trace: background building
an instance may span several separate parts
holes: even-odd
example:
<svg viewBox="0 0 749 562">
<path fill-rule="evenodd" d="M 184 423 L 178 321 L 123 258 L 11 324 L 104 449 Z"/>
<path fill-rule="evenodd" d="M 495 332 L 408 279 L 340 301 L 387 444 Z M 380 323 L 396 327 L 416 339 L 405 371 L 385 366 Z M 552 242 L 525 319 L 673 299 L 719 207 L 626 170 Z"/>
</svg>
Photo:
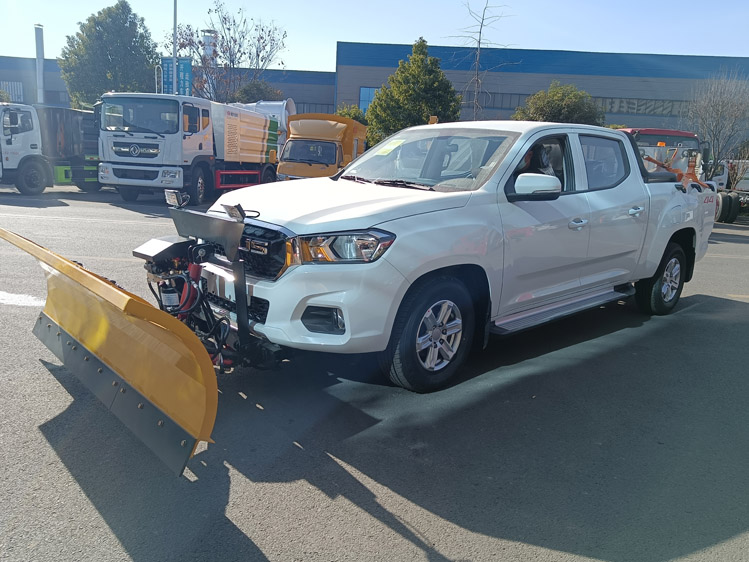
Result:
<svg viewBox="0 0 749 562">
<path fill-rule="evenodd" d="M 10 57 L 0 57 L 0 89 L 9 93 L 12 101 L 26 104 L 38 103 L 37 94 L 36 59 L 32 58 Z M 44 59 L 44 103 L 48 105 L 69 107 L 70 100 L 65 82 L 61 79 L 61 71 L 55 59 Z"/>
<path fill-rule="evenodd" d="M 532 93 L 547 89 L 553 80 L 572 85 L 589 93 L 606 111 L 606 123 L 624 124 L 628 126 L 677 128 L 683 125 L 681 116 L 691 95 L 696 81 L 710 78 L 722 70 L 737 70 L 749 77 L 749 58 L 577 52 L 573 51 L 483 48 L 481 54 L 482 81 L 479 104 L 482 108 L 480 119 L 507 119 Z M 411 53 L 412 45 L 400 45 L 339 42 L 337 46 L 336 67 L 336 103 L 358 104 L 363 110 L 372 101 L 375 92 L 397 67 L 400 60 L 405 60 Z M 464 99 L 461 119 L 472 119 L 474 94 L 473 80 L 475 51 L 466 47 L 429 46 L 429 55 L 440 59 L 441 68 Z"/>
<path fill-rule="evenodd" d="M 554 79 L 586 91 L 606 110 L 606 122 L 636 127 L 685 128 L 682 116 L 696 81 L 707 79 L 723 70 L 737 71 L 749 77 L 749 58 L 673 55 L 601 53 L 552 50 L 502 49 L 483 48 L 481 58 L 482 84 L 479 99 L 482 119 L 506 119 L 533 93 L 547 89 Z M 355 104 L 364 109 L 370 104 L 375 92 L 411 53 L 412 45 L 338 42 L 335 72 L 317 72 L 298 70 L 266 70 L 262 78 L 295 102 L 298 112 L 334 112 L 339 103 Z M 429 46 L 429 54 L 440 59 L 441 67 L 464 99 L 462 119 L 472 119 L 474 94 L 474 50 L 467 47 Z M 15 102 L 36 103 L 36 58 L 0 57 L 0 89 L 8 91 Z M 45 59 L 44 64 L 45 104 L 69 106 L 69 97 L 56 60 Z"/>
</svg>

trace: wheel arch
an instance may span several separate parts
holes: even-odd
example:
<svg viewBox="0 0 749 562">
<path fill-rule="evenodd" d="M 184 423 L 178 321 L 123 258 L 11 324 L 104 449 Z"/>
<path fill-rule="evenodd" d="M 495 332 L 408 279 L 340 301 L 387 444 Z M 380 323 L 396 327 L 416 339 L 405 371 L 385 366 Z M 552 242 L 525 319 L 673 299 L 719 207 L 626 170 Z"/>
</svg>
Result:
<svg viewBox="0 0 749 562">
<path fill-rule="evenodd" d="M 685 254 L 687 261 L 687 266 L 685 274 L 685 282 L 692 280 L 696 258 L 696 252 L 695 248 L 696 240 L 696 231 L 692 228 L 685 228 L 673 233 L 666 246 L 667 248 L 669 243 L 675 243 L 680 245 Z"/>
<path fill-rule="evenodd" d="M 481 266 L 474 264 L 460 264 L 438 268 L 425 273 L 412 282 L 401 298 L 395 310 L 396 316 L 403 304 L 411 294 L 420 290 L 432 280 L 442 277 L 451 277 L 463 283 L 472 297 L 474 308 L 474 314 L 476 325 L 476 337 L 474 341 L 483 344 L 487 333 L 486 328 L 491 308 L 491 299 L 489 279 L 485 271 Z M 392 337 L 392 323 L 390 327 L 391 333 L 388 338 Z"/>
</svg>

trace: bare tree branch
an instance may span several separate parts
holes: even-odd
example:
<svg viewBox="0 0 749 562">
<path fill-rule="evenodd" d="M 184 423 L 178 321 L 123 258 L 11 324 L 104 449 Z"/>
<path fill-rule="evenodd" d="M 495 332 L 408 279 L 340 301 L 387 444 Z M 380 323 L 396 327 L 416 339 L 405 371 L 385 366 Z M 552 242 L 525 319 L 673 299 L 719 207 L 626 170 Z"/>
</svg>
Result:
<svg viewBox="0 0 749 562">
<path fill-rule="evenodd" d="M 728 158 L 747 137 L 749 126 L 749 80 L 736 70 L 723 70 L 713 78 L 699 82 L 694 90 L 693 99 L 688 106 L 687 118 L 691 126 L 700 137 L 710 143 L 713 156 L 712 164 L 706 172 L 706 176 L 711 178 L 719 162 Z"/>
</svg>

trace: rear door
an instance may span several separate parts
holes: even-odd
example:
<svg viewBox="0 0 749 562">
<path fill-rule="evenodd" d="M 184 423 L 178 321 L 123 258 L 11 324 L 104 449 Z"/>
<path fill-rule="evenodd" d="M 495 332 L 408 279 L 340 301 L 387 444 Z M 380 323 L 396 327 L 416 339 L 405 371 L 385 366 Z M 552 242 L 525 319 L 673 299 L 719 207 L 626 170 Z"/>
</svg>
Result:
<svg viewBox="0 0 749 562">
<path fill-rule="evenodd" d="M 586 262 L 581 271 L 581 287 L 585 289 L 600 286 L 613 286 L 631 280 L 642 250 L 649 218 L 650 201 L 648 192 L 637 167 L 630 164 L 635 156 L 630 147 L 616 135 L 597 133 L 576 135 L 576 147 L 585 166 L 585 172 L 578 188 L 585 191 L 591 211 L 589 252 Z"/>
</svg>

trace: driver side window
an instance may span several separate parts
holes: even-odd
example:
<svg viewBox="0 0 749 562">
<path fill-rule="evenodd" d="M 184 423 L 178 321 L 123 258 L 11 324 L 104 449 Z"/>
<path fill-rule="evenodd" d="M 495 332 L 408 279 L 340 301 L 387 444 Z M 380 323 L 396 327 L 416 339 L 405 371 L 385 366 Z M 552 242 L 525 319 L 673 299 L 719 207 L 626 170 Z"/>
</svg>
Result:
<svg viewBox="0 0 749 562">
<path fill-rule="evenodd" d="M 528 173 L 543 174 L 557 177 L 561 183 L 563 192 L 574 191 L 574 185 L 570 177 L 568 180 L 568 172 L 571 168 L 570 153 L 566 136 L 548 137 L 535 142 L 523 155 L 512 174 L 505 187 L 506 194 L 515 193 L 514 187 L 515 181 L 520 174 Z"/>
</svg>

